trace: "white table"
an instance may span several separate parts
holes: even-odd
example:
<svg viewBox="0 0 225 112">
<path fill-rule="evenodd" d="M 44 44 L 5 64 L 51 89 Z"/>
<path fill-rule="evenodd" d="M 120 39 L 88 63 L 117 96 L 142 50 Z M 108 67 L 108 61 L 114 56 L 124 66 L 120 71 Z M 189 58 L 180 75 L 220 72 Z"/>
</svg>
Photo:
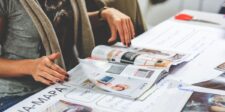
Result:
<svg viewBox="0 0 225 112">
<path fill-rule="evenodd" d="M 163 86 L 155 92 L 147 97 L 144 101 L 133 101 L 112 96 L 83 90 L 77 88 L 69 83 L 65 83 L 64 85 L 57 84 L 49 87 L 30 97 L 26 99 L 20 103 L 7 110 L 9 112 L 38 112 L 51 105 L 58 101 L 60 99 L 64 99 L 71 102 L 89 106 L 93 108 L 97 109 L 97 112 L 101 111 L 112 112 L 147 112 L 151 111 L 158 112 L 175 112 L 180 111 L 187 100 L 192 93 L 187 91 L 181 91 L 176 88 L 172 88 L 168 90 L 168 87 Z M 224 38 L 218 37 L 213 44 L 208 47 L 203 53 L 196 58 L 190 62 L 180 67 L 176 70 L 171 72 L 170 78 L 178 77 L 183 80 L 183 74 L 189 74 L 192 68 L 194 74 L 196 70 L 199 71 L 209 69 L 213 69 L 212 67 L 225 61 L 225 35 Z M 181 13 L 187 13 L 195 16 L 199 18 L 206 19 L 219 22 L 224 25 L 221 26 L 209 25 L 201 23 L 189 22 L 187 23 L 191 24 L 197 24 L 204 25 L 212 27 L 220 27 L 220 29 L 224 29 L 225 23 L 225 17 L 221 15 L 205 13 L 187 10 L 185 10 Z M 210 63 L 214 65 L 210 66 L 204 66 Z M 72 73 L 77 68 L 75 68 L 69 72 Z M 173 21 L 171 17 L 171 19 L 167 21 Z M 156 106 L 154 105 L 162 105 L 160 106 Z M 205 58 L 207 57 L 212 57 L 210 58 Z M 178 104 L 180 105 L 173 105 Z"/>
</svg>

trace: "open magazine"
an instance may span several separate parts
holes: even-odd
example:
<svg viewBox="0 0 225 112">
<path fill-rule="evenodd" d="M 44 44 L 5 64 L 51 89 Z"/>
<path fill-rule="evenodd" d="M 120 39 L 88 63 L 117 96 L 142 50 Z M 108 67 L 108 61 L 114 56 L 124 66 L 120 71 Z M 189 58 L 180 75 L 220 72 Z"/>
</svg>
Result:
<svg viewBox="0 0 225 112">
<path fill-rule="evenodd" d="M 142 66 L 146 66 L 154 68 L 160 68 L 169 69 L 171 65 L 177 65 L 184 62 L 189 61 L 189 55 L 184 53 L 181 53 L 173 51 L 168 51 L 155 49 L 135 48 L 130 47 L 130 48 L 125 47 L 118 44 L 117 44 L 113 46 L 111 46 L 99 45 L 93 49 L 91 57 L 95 59 L 100 60 L 112 62 L 122 63 L 127 64 L 132 64 Z"/>
<path fill-rule="evenodd" d="M 166 72 L 162 69 L 152 69 L 144 66 L 140 66 L 115 63 L 109 63 L 107 62 L 90 59 L 83 59 L 85 60 L 80 60 L 80 66 L 84 72 L 84 73 L 88 78 L 88 80 L 82 82 L 84 83 L 80 84 L 82 88 L 92 89 L 93 90 L 110 94 L 116 95 L 127 98 L 132 99 L 137 99 L 153 86 L 153 84 L 160 80 L 160 79 L 166 75 Z"/>
<path fill-rule="evenodd" d="M 164 51 L 153 49 L 129 48 L 117 45 L 111 46 L 100 45 L 94 48 L 91 58 L 85 59 L 80 59 L 80 66 L 89 80 L 85 81 L 81 84 L 82 88 L 92 89 L 93 90 L 115 95 L 131 99 L 138 99 L 156 83 L 161 79 L 166 76 L 169 69 L 171 65 L 176 65 L 181 63 L 187 61 L 187 54 L 174 52 L 170 51 Z"/>
</svg>

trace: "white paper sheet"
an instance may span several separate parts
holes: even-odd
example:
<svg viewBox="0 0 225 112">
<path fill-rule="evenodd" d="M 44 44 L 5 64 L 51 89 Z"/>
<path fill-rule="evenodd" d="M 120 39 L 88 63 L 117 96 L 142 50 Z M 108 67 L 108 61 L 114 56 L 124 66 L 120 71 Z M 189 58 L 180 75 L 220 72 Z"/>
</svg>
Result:
<svg viewBox="0 0 225 112">
<path fill-rule="evenodd" d="M 179 71 L 178 69 L 170 73 L 172 75 L 171 77 L 179 81 L 190 84 L 196 83 L 208 80 L 215 78 L 221 74 L 222 72 L 214 69 L 216 66 L 225 61 L 225 47 L 224 43 L 225 37 L 225 30 L 209 27 L 204 27 L 196 25 L 189 24 L 178 22 L 172 20 L 168 20 L 149 31 L 148 31 L 132 41 L 132 45 L 136 47 L 153 48 L 165 49 L 169 49 L 180 52 L 190 53 L 193 60 L 188 63 L 183 65 L 183 67 L 179 67 Z"/>
<path fill-rule="evenodd" d="M 180 52 L 191 53 L 193 57 L 199 54 L 217 38 L 220 37 L 224 37 L 225 33 L 222 29 L 218 29 L 209 27 L 204 27 L 196 25 L 187 24 L 174 21 L 170 20 L 168 20 L 153 28 L 154 29 L 148 31 L 143 34 L 132 40 L 132 46 L 137 47 L 146 48 L 150 48 L 169 49 Z"/>
</svg>

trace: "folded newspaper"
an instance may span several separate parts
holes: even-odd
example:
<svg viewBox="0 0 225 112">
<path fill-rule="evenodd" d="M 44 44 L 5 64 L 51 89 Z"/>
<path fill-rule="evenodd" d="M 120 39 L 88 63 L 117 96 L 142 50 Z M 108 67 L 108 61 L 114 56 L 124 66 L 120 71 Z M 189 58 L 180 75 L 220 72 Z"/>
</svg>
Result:
<svg viewBox="0 0 225 112">
<path fill-rule="evenodd" d="M 162 51 L 154 49 L 129 48 L 127 48 L 120 46 L 109 46 L 101 45 L 94 48 L 91 58 L 85 59 L 79 59 L 80 63 L 79 65 L 89 80 L 84 81 L 81 85 L 82 88 L 92 89 L 93 90 L 106 93 L 115 95 L 131 99 L 138 99 L 156 83 L 161 79 L 166 76 L 169 69 L 171 65 L 176 65 L 181 63 L 187 61 L 186 59 L 187 55 L 183 53 L 180 53 L 168 51 Z"/>
</svg>

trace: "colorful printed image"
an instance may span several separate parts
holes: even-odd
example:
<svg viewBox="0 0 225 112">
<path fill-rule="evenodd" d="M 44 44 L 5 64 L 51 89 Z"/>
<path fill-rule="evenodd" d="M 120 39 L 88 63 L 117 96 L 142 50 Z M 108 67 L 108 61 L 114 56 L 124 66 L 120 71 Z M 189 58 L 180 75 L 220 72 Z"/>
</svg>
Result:
<svg viewBox="0 0 225 112">
<path fill-rule="evenodd" d="M 225 96 L 215 94 L 205 93 L 194 92 L 191 96 L 190 98 L 184 107 L 182 111 L 183 112 L 225 112 Z"/>
<path fill-rule="evenodd" d="M 158 50 L 150 49 L 143 49 L 138 52 L 152 54 L 157 55 L 170 56 L 171 54 L 163 52 Z"/>
<path fill-rule="evenodd" d="M 135 72 L 135 76 L 143 78 L 145 78 L 149 79 L 152 75 L 154 72 L 154 71 L 143 69 L 138 69 L 136 73 Z"/>
<path fill-rule="evenodd" d="M 193 84 L 196 86 L 198 86 L 212 89 L 225 90 L 225 73 L 216 78 L 211 80 L 199 83 Z"/>
<path fill-rule="evenodd" d="M 169 67 L 171 63 L 171 61 L 167 60 L 163 60 L 159 59 L 155 64 L 155 67 Z"/>
<path fill-rule="evenodd" d="M 225 70 L 225 62 L 221 64 L 216 67 L 216 69 L 224 72 Z"/>
<path fill-rule="evenodd" d="M 103 85 L 107 87 L 113 89 L 111 90 L 122 91 L 127 89 L 130 87 L 126 84 L 122 84 L 122 81 L 121 84 L 117 84 L 111 83 L 114 79 L 115 78 L 110 76 L 106 76 L 102 78 L 103 79 L 98 80 L 98 84 L 101 85 Z"/>
<path fill-rule="evenodd" d="M 123 71 L 126 67 L 128 65 L 120 64 L 116 64 L 114 65 L 113 65 L 106 71 L 107 73 L 118 74 L 118 75 L 123 72 Z"/>
<path fill-rule="evenodd" d="M 68 102 L 61 100 L 60 101 L 51 106 L 44 111 L 42 112 L 93 112 L 92 108 L 85 106 L 81 105 Z"/>
<path fill-rule="evenodd" d="M 137 56 L 138 57 L 140 54 L 132 52 L 126 52 L 126 54 L 125 52 L 121 58 L 121 63 L 132 64 L 134 64 L 134 62 Z"/>
</svg>

